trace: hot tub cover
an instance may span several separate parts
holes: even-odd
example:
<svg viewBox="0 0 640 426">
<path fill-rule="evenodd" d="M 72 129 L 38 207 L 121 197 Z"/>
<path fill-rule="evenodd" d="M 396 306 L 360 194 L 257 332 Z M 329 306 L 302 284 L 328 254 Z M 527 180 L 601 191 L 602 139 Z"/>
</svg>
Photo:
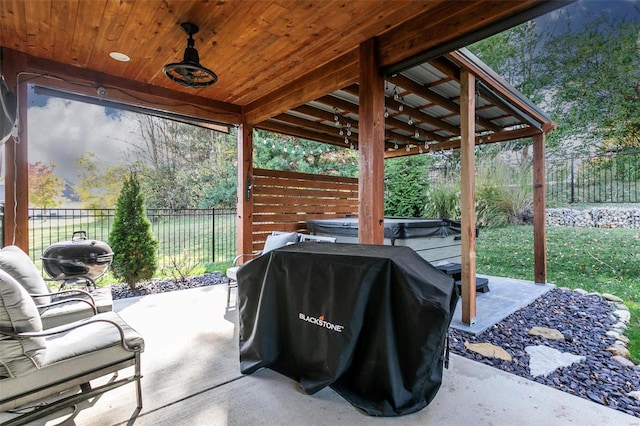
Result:
<svg viewBox="0 0 640 426">
<path fill-rule="evenodd" d="M 392 244 L 397 239 L 406 239 L 426 237 L 443 237 L 460 234 L 460 222 L 446 219 L 413 218 L 393 217 L 385 217 L 384 222 L 384 237 L 391 240 Z M 307 220 L 307 227 L 310 233 L 320 235 L 343 236 L 358 236 L 358 217 L 347 217 L 345 218 L 327 219 Z"/>
<path fill-rule="evenodd" d="M 246 264 L 238 270 L 240 364 L 242 373 L 249 374 L 264 366 L 298 381 L 305 392 L 312 394 L 329 385 L 352 404 L 373 416 L 397 416 L 421 410 L 434 398 L 441 384 L 447 332 L 457 301 L 453 279 L 440 272 L 408 247 L 304 242 L 272 251 Z"/>
</svg>

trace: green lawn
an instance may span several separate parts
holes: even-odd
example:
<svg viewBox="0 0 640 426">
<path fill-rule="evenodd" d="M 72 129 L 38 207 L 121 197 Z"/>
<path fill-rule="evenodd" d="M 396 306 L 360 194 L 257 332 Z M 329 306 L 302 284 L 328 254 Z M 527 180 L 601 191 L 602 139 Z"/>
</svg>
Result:
<svg viewBox="0 0 640 426">
<path fill-rule="evenodd" d="M 629 349 L 636 361 L 640 360 L 640 229 L 618 229 L 563 227 L 547 227 L 547 281 L 560 287 L 579 288 L 589 291 L 613 294 L 623 298 L 631 313 L 631 324 L 626 334 L 631 341 Z M 484 274 L 533 280 L 533 226 L 509 226 L 501 228 L 481 230 L 477 245 L 477 271 Z"/>
</svg>

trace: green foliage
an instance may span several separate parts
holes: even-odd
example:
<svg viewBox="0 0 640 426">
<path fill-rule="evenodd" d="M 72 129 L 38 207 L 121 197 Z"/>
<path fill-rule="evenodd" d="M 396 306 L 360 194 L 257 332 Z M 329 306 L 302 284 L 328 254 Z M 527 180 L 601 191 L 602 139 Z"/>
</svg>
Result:
<svg viewBox="0 0 640 426">
<path fill-rule="evenodd" d="M 151 231 L 151 224 L 146 215 L 144 203 L 144 196 L 141 192 L 139 182 L 135 174 L 131 174 L 124 182 L 117 204 L 114 221 L 109 237 L 109 244 L 114 252 L 114 257 L 112 265 L 112 270 L 115 277 L 123 279 L 134 290 L 137 282 L 151 278 L 156 271 L 158 261 L 156 251 L 158 244 Z"/>
<path fill-rule="evenodd" d="M 149 206 L 159 208 L 204 208 L 214 206 L 235 206 L 236 196 L 236 168 L 237 157 L 235 132 L 227 134 L 204 128 L 150 116 L 140 116 L 138 120 L 139 131 L 145 143 L 131 146 L 128 155 L 138 175 Z"/>
<path fill-rule="evenodd" d="M 521 224 L 525 214 L 531 210 L 533 203 L 532 174 L 530 166 L 522 166 L 514 167 L 496 157 L 496 158 L 479 162 L 476 167 L 476 222 L 478 226 L 489 227 L 511 224 Z"/>
<path fill-rule="evenodd" d="M 451 219 L 459 219 L 461 215 L 460 204 L 460 178 L 457 173 L 446 179 L 441 179 L 431 184 L 426 195 L 425 216 L 434 218 Z"/>
<path fill-rule="evenodd" d="M 627 138 L 638 139 L 640 126 L 640 110 L 636 107 L 640 102 L 640 93 L 636 84 L 640 78 L 640 57 L 637 50 L 638 28 L 637 23 L 626 20 L 615 22 L 606 14 L 587 23 L 580 31 L 564 34 L 549 41 L 545 50 L 547 54 L 543 57 L 545 72 L 549 77 L 550 82 L 547 89 L 554 94 L 550 104 L 554 119 L 559 125 L 559 133 L 565 135 L 579 135 L 584 139 L 599 142 L 609 139 L 620 140 Z"/>
<path fill-rule="evenodd" d="M 579 288 L 589 291 L 614 294 L 622 298 L 630 309 L 632 318 L 627 335 L 631 340 L 630 350 L 635 360 L 640 360 L 640 287 L 637 282 L 640 275 L 640 231 L 636 229 L 618 229 L 563 227 L 547 227 L 547 269 L 548 281 L 560 287 Z M 506 226 L 481 232 L 480 237 L 477 241 L 477 269 L 478 273 L 529 280 L 533 280 L 533 226 Z"/>
<path fill-rule="evenodd" d="M 64 190 L 64 181 L 59 177 L 54 174 L 56 166 L 51 163 L 36 162 L 28 164 L 29 194 L 29 200 L 31 205 L 43 208 L 52 208 L 57 206 Z"/>
<path fill-rule="evenodd" d="M 89 152 L 76 160 L 76 167 L 78 171 L 79 184 L 73 187 L 82 202 L 83 207 L 91 209 L 112 208 L 116 205 L 118 195 L 122 186 L 122 182 L 127 174 L 127 169 L 125 165 L 115 166 L 108 166 L 98 159 L 94 153 Z"/>
<path fill-rule="evenodd" d="M 418 217 L 423 216 L 428 184 L 426 177 L 426 169 L 429 157 L 424 155 L 409 156 L 389 159 L 385 161 L 385 191 L 384 208 L 385 216 Z"/>
<path fill-rule="evenodd" d="M 254 130 L 254 167 L 273 170 L 282 170 L 306 173 L 356 177 L 358 173 L 358 152 L 345 146 L 344 148 L 305 140 L 293 137 L 260 130 Z"/>
<path fill-rule="evenodd" d="M 549 154 L 581 151 L 589 152 L 605 141 L 616 146 L 628 146 L 628 140 L 634 141 L 637 147 L 640 140 L 640 94 L 637 83 L 640 78 L 640 57 L 637 50 L 638 28 L 637 23 L 629 20 L 616 20 L 613 16 L 605 14 L 589 20 L 578 28 L 572 28 L 571 13 L 575 8 L 569 5 L 558 12 L 568 15 L 569 29 L 558 33 L 543 33 L 536 30 L 534 21 L 528 22 L 469 46 L 469 49 L 526 96 L 542 107 L 558 125 L 558 129 L 548 135 L 547 144 Z M 505 148 L 522 150 L 530 145 L 530 141 L 504 144 Z"/>
</svg>

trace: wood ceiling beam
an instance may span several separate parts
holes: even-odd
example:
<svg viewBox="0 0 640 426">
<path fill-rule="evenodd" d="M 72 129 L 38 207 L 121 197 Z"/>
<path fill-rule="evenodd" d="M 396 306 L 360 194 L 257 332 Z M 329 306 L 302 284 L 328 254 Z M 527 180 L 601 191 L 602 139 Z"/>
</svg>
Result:
<svg viewBox="0 0 640 426">
<path fill-rule="evenodd" d="M 255 125 L 255 128 L 305 139 L 318 142 L 325 143 L 343 148 L 348 147 L 344 142 L 344 139 L 338 136 L 331 136 L 327 134 L 303 129 L 286 124 L 269 121 L 265 121 Z"/>
<path fill-rule="evenodd" d="M 499 0 L 480 1 L 454 0 L 443 2 L 391 29 L 377 38 L 379 49 L 380 65 L 390 73 L 397 72 L 410 66 L 439 56 L 453 50 L 460 48 L 514 26 L 566 4 L 558 1 L 516 0 L 507 2 Z"/>
<path fill-rule="evenodd" d="M 320 97 L 356 82 L 358 78 L 358 60 L 357 49 L 354 49 L 300 78 L 278 89 L 266 96 L 248 105 L 244 109 L 246 119 L 248 123 L 255 124 Z"/>
<path fill-rule="evenodd" d="M 327 125 L 316 121 L 311 121 L 304 118 L 299 117 L 288 114 L 280 114 L 270 119 L 279 121 L 295 126 L 305 129 L 310 129 L 315 130 L 330 136 L 339 136 L 340 127 Z"/>
<path fill-rule="evenodd" d="M 525 128 L 509 131 L 503 130 L 503 131 L 485 135 L 476 136 L 475 141 L 475 145 L 480 145 L 496 143 L 532 137 L 536 135 L 540 134 L 540 130 L 533 127 L 527 127 Z M 423 153 L 452 150 L 461 148 L 459 139 L 452 140 L 440 142 L 435 142 L 428 145 L 428 149 L 422 148 Z M 419 150 L 419 146 L 411 148 L 409 152 L 405 150 L 390 151 L 384 156 L 390 158 L 403 156 L 420 154 Z"/>
<path fill-rule="evenodd" d="M 386 78 L 391 82 L 434 103 L 435 104 L 458 114 L 460 113 L 460 105 L 451 100 L 450 99 L 436 93 L 424 86 L 402 75 L 398 74 L 398 75 Z M 503 129 L 488 120 L 478 117 L 476 123 L 488 130 L 495 131 L 499 131 Z"/>
<path fill-rule="evenodd" d="M 142 106 L 152 109 L 172 112 L 179 114 L 227 124 L 239 124 L 241 120 L 241 107 L 228 103 L 215 101 L 195 95 L 170 90 L 89 70 L 23 54 L 9 49 L 3 49 L 4 60 L 11 61 L 15 60 L 23 64 L 25 68 L 15 71 L 29 73 L 23 80 L 28 79 L 30 83 L 97 98 L 97 88 L 102 87 L 107 90 L 106 98 L 113 101 Z"/>
<path fill-rule="evenodd" d="M 425 123 L 430 125 L 436 127 L 436 130 L 443 130 L 449 132 L 452 136 L 459 134 L 459 128 L 427 114 L 411 106 L 403 105 L 403 114 L 411 115 L 418 123 Z M 400 103 L 392 98 L 386 96 L 385 101 L 387 106 L 394 111 L 399 111 Z M 445 140 L 446 138 L 426 129 L 421 129 L 422 131 L 427 133 L 432 140 Z M 342 89 L 346 92 L 356 96 L 358 95 L 358 85 L 353 85 Z"/>
</svg>

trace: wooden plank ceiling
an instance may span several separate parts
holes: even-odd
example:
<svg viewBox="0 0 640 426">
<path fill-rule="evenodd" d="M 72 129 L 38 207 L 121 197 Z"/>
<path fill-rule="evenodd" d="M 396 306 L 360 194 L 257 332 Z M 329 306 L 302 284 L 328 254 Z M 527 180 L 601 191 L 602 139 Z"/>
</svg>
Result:
<svg viewBox="0 0 640 426">
<path fill-rule="evenodd" d="M 301 1 L 297 0 L 258 1 L 146 0 L 0 0 L 0 45 L 3 49 L 2 72 L 12 91 L 16 89 L 15 73 L 34 84 L 95 97 L 99 87 L 106 89 L 105 99 L 231 124 L 246 122 L 257 127 L 337 145 L 350 146 L 357 140 L 358 108 L 358 45 L 375 37 L 380 63 L 387 70 L 386 103 L 389 114 L 386 124 L 386 140 L 389 156 L 453 146 L 459 137 L 458 74 L 468 57 L 443 53 L 561 6 L 564 2 L 524 0 L 503 1 L 445 0 L 414 1 L 400 0 Z M 506 95 L 495 89 L 489 78 L 478 90 L 478 142 L 503 140 L 507 132 L 532 133 L 523 129 L 545 124 L 546 117 L 537 116 L 526 101 L 515 110 L 507 106 L 520 98 L 506 86 Z M 179 27 L 182 22 L 196 23 L 201 29 L 194 37 L 201 64 L 217 73 L 219 81 L 210 87 L 196 89 L 181 87 L 162 74 L 163 64 L 181 61 L 188 37 Z M 111 52 L 123 52 L 132 59 L 128 62 L 118 62 L 109 57 Z M 428 57 L 429 62 L 414 63 L 419 57 Z M 400 72 L 392 69 L 408 63 Z"/>
</svg>

